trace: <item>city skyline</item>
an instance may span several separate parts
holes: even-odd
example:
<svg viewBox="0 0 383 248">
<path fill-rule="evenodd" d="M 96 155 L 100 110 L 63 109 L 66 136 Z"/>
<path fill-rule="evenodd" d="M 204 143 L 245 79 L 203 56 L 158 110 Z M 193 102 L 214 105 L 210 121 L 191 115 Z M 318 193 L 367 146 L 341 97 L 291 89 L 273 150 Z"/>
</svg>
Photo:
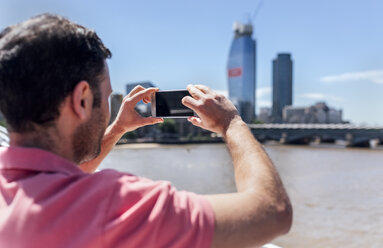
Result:
<svg viewBox="0 0 383 248">
<path fill-rule="evenodd" d="M 127 82 L 150 80 L 164 89 L 182 88 L 191 83 L 203 83 L 216 90 L 227 92 L 226 65 L 232 38 L 232 24 L 235 20 L 246 24 L 259 1 L 210 1 L 176 2 L 168 0 L 162 1 L 114 1 L 113 3 L 97 1 L 53 1 L 0 0 L 0 28 L 22 21 L 34 15 L 44 12 L 57 13 L 88 27 L 95 29 L 101 38 L 112 51 L 113 57 L 108 62 L 114 91 L 123 93 Z M 272 69 L 270 63 L 277 53 L 290 52 L 294 59 L 294 106 L 307 106 L 319 101 L 325 101 L 331 106 L 344 110 L 344 119 L 354 123 L 383 124 L 383 48 L 383 34 L 379 31 L 383 23 L 383 17 L 380 12 L 383 7 L 383 2 L 374 0 L 336 1 L 299 1 L 265 0 L 255 20 L 251 20 L 254 25 L 254 37 L 257 41 L 257 113 L 260 107 L 271 106 Z"/>
</svg>

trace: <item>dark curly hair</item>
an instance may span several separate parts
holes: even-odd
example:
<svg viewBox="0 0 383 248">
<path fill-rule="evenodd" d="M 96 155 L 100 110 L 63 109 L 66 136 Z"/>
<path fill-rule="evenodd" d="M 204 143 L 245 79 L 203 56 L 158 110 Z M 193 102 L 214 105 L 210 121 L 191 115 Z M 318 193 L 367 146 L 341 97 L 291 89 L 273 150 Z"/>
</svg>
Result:
<svg viewBox="0 0 383 248">
<path fill-rule="evenodd" d="M 52 125 L 59 115 L 59 106 L 81 80 L 86 80 L 89 84 L 94 95 L 94 102 L 93 107 L 99 107 L 101 98 L 100 86 L 101 76 L 105 68 L 105 59 L 110 58 L 111 53 L 94 31 L 72 22 L 61 16 L 50 14 L 42 14 L 21 23 L 5 28 L 0 34 L 0 110 L 5 117 L 10 132 L 24 132 L 33 131 L 35 125 L 47 126 Z"/>
</svg>

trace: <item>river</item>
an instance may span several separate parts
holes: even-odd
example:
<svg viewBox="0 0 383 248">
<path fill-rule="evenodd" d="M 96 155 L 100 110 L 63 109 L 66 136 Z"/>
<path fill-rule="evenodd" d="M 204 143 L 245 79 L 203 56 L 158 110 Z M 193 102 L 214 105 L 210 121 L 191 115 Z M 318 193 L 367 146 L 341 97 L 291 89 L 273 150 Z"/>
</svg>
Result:
<svg viewBox="0 0 383 248">
<path fill-rule="evenodd" d="M 334 146 L 294 146 L 266 145 L 265 148 L 275 164 L 280 174 L 291 199 L 294 210 L 294 219 L 292 228 L 288 235 L 276 239 L 272 243 L 284 247 L 301 248 L 346 247 L 383 247 L 383 149 L 366 149 L 346 148 Z M 231 158 L 224 144 L 185 145 L 177 145 L 138 144 L 117 146 L 102 163 L 100 169 L 111 168 L 156 180 L 168 180 L 179 189 L 205 194 L 231 192 L 235 191 Z"/>
</svg>

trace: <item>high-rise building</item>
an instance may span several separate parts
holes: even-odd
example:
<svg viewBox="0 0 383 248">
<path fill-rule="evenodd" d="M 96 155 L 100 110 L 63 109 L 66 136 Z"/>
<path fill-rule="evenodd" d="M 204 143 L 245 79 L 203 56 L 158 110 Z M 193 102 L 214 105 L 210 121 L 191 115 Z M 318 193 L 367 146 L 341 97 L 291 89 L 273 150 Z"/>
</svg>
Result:
<svg viewBox="0 0 383 248">
<path fill-rule="evenodd" d="M 116 118 L 123 100 L 123 95 L 121 94 L 112 94 L 110 98 L 110 104 L 111 108 L 110 112 L 111 116 L 110 119 L 110 123 L 112 123 Z"/>
<path fill-rule="evenodd" d="M 278 54 L 277 58 L 273 60 L 273 97 L 272 114 L 272 118 L 273 122 L 278 123 L 282 122 L 282 116 L 283 108 L 286 106 L 292 105 L 292 90 L 293 70 L 292 72 L 293 67 L 293 63 L 291 59 L 291 55 L 287 53 Z"/>
<path fill-rule="evenodd" d="M 229 98 L 237 108 L 244 121 L 248 123 L 252 122 L 255 118 L 255 98 L 256 76 L 256 41 L 252 38 L 253 28 L 252 24 L 243 24 L 236 22 L 233 24 L 234 38 L 231 45 L 227 67 L 228 75 Z"/>
</svg>

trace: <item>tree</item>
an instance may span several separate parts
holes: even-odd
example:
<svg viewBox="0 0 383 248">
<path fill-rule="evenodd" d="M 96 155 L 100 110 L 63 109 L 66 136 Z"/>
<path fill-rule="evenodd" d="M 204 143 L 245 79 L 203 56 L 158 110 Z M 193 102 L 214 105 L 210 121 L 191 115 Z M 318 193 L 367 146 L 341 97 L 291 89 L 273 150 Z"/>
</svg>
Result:
<svg viewBox="0 0 383 248">
<path fill-rule="evenodd" d="M 251 124 L 265 124 L 263 122 L 257 119 L 253 119 L 255 120 L 252 120 Z"/>
<path fill-rule="evenodd" d="M 129 139 L 134 139 L 138 138 L 137 132 L 135 131 L 131 131 L 133 132 L 128 132 L 123 135 L 122 138 Z"/>
<path fill-rule="evenodd" d="M 164 119 L 164 122 L 159 124 L 158 127 L 162 133 L 166 133 L 175 134 L 179 131 L 178 130 L 175 120 L 171 119 Z"/>
</svg>

